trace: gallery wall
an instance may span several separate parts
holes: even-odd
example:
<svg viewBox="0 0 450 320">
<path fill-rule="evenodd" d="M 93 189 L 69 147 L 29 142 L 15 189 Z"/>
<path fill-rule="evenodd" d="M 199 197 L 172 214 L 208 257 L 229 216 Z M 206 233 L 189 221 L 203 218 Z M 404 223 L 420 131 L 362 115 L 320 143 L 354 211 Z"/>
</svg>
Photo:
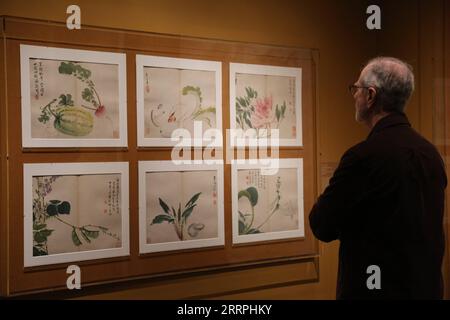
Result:
<svg viewBox="0 0 450 320">
<path fill-rule="evenodd" d="M 448 166 L 448 140 L 446 140 L 446 132 L 448 125 L 448 116 L 449 104 L 445 105 L 444 91 L 448 93 L 448 84 L 445 88 L 444 78 L 448 80 L 449 74 L 445 74 L 444 65 L 450 54 L 444 47 L 449 40 L 448 34 L 449 30 L 448 25 L 450 14 L 450 6 L 448 1 L 442 0 L 435 0 L 431 1 L 384 1 L 383 5 L 385 17 L 382 28 L 377 37 L 377 55 L 394 56 L 399 57 L 407 61 L 413 66 L 415 77 L 415 91 L 407 106 L 407 113 L 412 126 L 438 147 Z M 445 285 L 445 297 L 449 299 L 450 289 L 449 276 L 450 272 L 449 257 L 449 237 L 450 225 L 448 221 L 448 205 L 446 215 L 444 219 L 444 227 L 447 233 L 447 247 L 442 268 Z"/>
<path fill-rule="evenodd" d="M 318 107 L 316 111 L 317 139 L 317 172 L 320 192 L 326 185 L 330 175 L 345 150 L 365 137 L 368 130 L 355 122 L 353 101 L 346 87 L 355 81 L 363 64 L 375 54 L 393 55 L 411 62 L 419 74 L 419 86 L 407 111 L 413 126 L 430 138 L 433 138 L 433 112 L 428 103 L 432 97 L 429 87 L 423 84 L 432 77 L 428 58 L 436 58 L 435 52 L 441 52 L 432 45 L 424 46 L 427 42 L 439 43 L 439 37 L 430 38 L 428 32 L 443 30 L 442 21 L 433 19 L 433 14 L 440 11 L 444 1 L 430 1 L 424 11 L 422 1 L 378 1 L 382 9 L 382 30 L 367 30 L 366 25 L 366 7 L 374 1 L 351 0 L 347 1 L 282 0 L 276 1 L 239 1 L 235 0 L 219 1 L 198 0 L 194 1 L 169 0 L 151 1 L 137 0 L 115 1 L 64 1 L 48 0 L 36 2 L 21 0 L 0 2 L 0 14 L 59 22 L 65 22 L 67 5 L 75 4 L 80 5 L 82 26 L 86 25 L 185 36 L 317 49 L 319 53 L 317 88 Z M 269 266 L 257 269 L 246 269 L 160 279 L 126 285 L 114 284 L 99 292 L 93 292 L 82 298 L 190 298 L 193 287 L 203 286 L 204 297 L 262 299 L 333 299 L 335 294 L 338 242 L 320 243 L 319 256 L 319 281 L 311 283 L 296 283 L 297 275 L 302 266 L 294 264 L 289 266 Z M 248 283 L 247 289 L 234 291 L 232 283 Z M 283 279 L 293 279 L 277 284 L 280 273 L 287 275 Z M 433 27 L 428 31 L 431 22 Z"/>
</svg>

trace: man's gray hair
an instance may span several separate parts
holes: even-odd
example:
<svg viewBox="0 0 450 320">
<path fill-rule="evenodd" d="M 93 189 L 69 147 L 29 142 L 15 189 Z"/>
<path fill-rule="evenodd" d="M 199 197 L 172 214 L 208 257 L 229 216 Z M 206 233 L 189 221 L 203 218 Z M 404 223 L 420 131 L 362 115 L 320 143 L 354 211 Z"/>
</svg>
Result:
<svg viewBox="0 0 450 320">
<path fill-rule="evenodd" d="M 378 57 L 370 60 L 366 65 L 367 70 L 362 78 L 362 85 L 367 86 L 373 86 L 377 88 L 376 104 L 378 111 L 393 112 L 398 111 L 403 113 L 407 101 L 411 95 L 414 89 L 414 76 L 410 65 L 398 59 L 391 57 Z"/>
</svg>

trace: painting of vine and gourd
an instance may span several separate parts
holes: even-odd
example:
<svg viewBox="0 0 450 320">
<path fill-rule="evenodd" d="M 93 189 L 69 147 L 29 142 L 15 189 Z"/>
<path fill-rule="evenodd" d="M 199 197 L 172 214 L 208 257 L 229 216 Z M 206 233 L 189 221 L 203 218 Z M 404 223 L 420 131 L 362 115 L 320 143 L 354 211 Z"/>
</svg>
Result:
<svg viewBox="0 0 450 320">
<path fill-rule="evenodd" d="M 68 147 L 85 146 L 89 147 L 126 145 L 126 95 L 125 72 L 125 54 L 71 49 L 21 45 L 22 101 L 22 125 L 23 145 L 27 147 Z"/>
</svg>

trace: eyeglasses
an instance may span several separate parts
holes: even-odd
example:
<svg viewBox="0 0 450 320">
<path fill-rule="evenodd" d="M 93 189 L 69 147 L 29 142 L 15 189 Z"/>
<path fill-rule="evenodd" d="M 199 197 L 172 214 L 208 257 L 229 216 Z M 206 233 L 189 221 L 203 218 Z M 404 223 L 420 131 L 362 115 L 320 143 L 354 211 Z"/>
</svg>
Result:
<svg viewBox="0 0 450 320">
<path fill-rule="evenodd" d="M 348 89 L 352 96 L 356 93 L 357 89 L 361 88 L 365 88 L 366 89 L 371 88 L 367 86 L 359 86 L 352 84 L 353 85 L 349 85 Z"/>
</svg>

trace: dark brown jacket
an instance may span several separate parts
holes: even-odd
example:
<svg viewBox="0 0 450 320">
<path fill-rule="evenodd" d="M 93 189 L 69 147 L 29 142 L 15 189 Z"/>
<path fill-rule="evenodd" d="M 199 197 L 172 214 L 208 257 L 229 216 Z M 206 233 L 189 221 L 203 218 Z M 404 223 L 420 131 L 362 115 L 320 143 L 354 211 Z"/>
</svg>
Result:
<svg viewBox="0 0 450 320">
<path fill-rule="evenodd" d="M 327 242 L 340 239 L 337 299 L 345 299 L 399 298 L 404 299 L 442 299 L 442 285 L 441 266 L 445 247 L 443 225 L 444 199 L 447 180 L 443 162 L 436 148 L 413 129 L 404 113 L 395 113 L 382 118 L 373 128 L 366 140 L 349 149 L 343 156 L 327 188 L 314 205 L 309 217 L 311 229 L 318 239 Z M 371 265 L 377 265 L 381 272 L 381 289 L 368 289 L 366 282 L 373 273 L 366 270 Z"/>
</svg>

